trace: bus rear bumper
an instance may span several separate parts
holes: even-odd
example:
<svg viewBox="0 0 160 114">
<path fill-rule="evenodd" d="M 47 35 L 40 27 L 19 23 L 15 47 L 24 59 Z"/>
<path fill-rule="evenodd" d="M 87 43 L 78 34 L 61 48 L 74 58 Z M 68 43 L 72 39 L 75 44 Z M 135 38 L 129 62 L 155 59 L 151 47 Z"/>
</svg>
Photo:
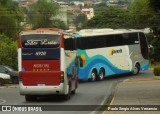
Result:
<svg viewBox="0 0 160 114">
<path fill-rule="evenodd" d="M 64 84 L 63 83 L 59 83 L 61 84 L 57 86 L 41 86 L 43 85 L 39 86 L 24 86 L 21 81 L 19 84 L 20 94 L 23 95 L 45 95 L 60 94 L 66 94 L 68 93 L 67 89 L 68 87 L 67 85 L 65 89 L 64 86 L 65 88 Z"/>
</svg>

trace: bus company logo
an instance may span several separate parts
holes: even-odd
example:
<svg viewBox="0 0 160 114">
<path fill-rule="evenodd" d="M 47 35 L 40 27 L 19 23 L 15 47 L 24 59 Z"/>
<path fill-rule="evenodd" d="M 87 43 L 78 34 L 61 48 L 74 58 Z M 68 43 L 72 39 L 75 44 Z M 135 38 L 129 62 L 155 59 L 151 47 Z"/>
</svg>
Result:
<svg viewBox="0 0 160 114">
<path fill-rule="evenodd" d="M 31 45 L 31 46 L 40 45 L 55 45 L 59 43 L 54 41 L 55 40 L 49 41 L 47 39 L 43 39 L 41 40 L 27 40 L 25 44 L 26 46 Z"/>
<path fill-rule="evenodd" d="M 114 50 L 115 49 L 111 49 L 110 48 L 109 55 L 113 55 L 118 53 L 122 53 L 122 49 Z"/>
</svg>

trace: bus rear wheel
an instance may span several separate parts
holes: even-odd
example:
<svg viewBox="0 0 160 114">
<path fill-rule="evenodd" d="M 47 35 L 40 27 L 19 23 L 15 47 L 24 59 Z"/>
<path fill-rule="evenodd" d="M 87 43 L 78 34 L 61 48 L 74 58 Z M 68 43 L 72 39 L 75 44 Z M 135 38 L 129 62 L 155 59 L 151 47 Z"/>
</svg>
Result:
<svg viewBox="0 0 160 114">
<path fill-rule="evenodd" d="M 104 69 L 101 68 L 99 71 L 98 81 L 99 80 L 100 81 L 104 79 L 105 72 Z"/>
<path fill-rule="evenodd" d="M 95 81 L 96 81 L 97 77 L 97 73 L 96 70 L 92 70 L 90 79 L 88 80 L 92 82 Z"/>
<path fill-rule="evenodd" d="M 132 74 L 135 75 L 139 74 L 140 69 L 140 65 L 138 64 L 136 64 L 133 69 Z"/>
<path fill-rule="evenodd" d="M 69 85 L 68 92 L 65 96 L 64 94 L 64 99 L 67 100 L 71 98 L 71 85 Z"/>
</svg>

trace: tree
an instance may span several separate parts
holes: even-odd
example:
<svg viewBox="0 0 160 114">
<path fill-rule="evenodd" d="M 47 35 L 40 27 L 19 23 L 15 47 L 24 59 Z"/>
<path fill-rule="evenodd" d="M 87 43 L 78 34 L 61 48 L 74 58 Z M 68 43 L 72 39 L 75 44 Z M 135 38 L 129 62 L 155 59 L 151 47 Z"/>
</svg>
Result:
<svg viewBox="0 0 160 114">
<path fill-rule="evenodd" d="M 57 18 L 56 16 L 61 13 L 60 10 L 60 6 L 58 4 L 51 1 L 44 0 L 40 0 L 36 3 L 31 5 L 29 8 L 30 9 L 29 12 L 30 15 L 29 16 L 30 21 L 33 26 L 33 28 L 45 28 L 56 27 L 63 28 L 60 26 L 56 26 L 61 24 L 54 24 L 59 22 L 62 23 L 63 23 L 61 20 L 61 22 L 58 20 L 57 22 Z"/>
<path fill-rule="evenodd" d="M 16 38 L 17 40 L 17 35 L 21 28 L 20 27 L 20 23 L 23 19 L 23 14 L 21 9 L 19 8 L 17 3 L 12 1 L 13 0 L 1 0 L 0 3 L 0 33 L 2 33 L 15 40 Z"/>
<path fill-rule="evenodd" d="M 80 13 L 76 18 L 74 22 L 75 26 L 76 24 L 77 29 L 80 29 L 82 24 L 86 21 L 87 21 L 87 17 L 86 14 L 82 13 Z"/>
<path fill-rule="evenodd" d="M 160 1 L 158 0 L 149 0 L 149 4 L 150 8 L 154 10 L 154 14 L 152 18 L 152 20 L 155 20 L 153 21 L 152 22 L 154 26 L 153 29 L 154 30 L 154 34 L 158 34 L 156 35 L 160 36 L 160 24 L 159 20 L 160 16 L 159 13 L 160 15 Z"/>
<path fill-rule="evenodd" d="M 156 11 L 160 10 L 160 1 L 158 0 L 149 0 L 150 6 L 152 8 Z"/>
<path fill-rule="evenodd" d="M 137 28 L 142 29 L 148 27 L 150 27 L 151 26 L 150 21 L 151 16 L 152 18 L 153 12 L 150 8 L 149 5 L 149 1 L 147 0 L 135 0 L 135 2 L 133 2 L 130 6 L 130 10 L 132 17 L 132 18 L 134 21 L 134 28 Z"/>
<path fill-rule="evenodd" d="M 83 24 L 83 28 L 129 28 L 131 27 L 130 23 L 131 25 L 131 19 L 132 21 L 130 14 L 127 10 L 116 8 L 109 8 L 105 10 L 106 11 L 97 12 L 95 16 L 94 17 Z"/>
<path fill-rule="evenodd" d="M 0 57 L 0 61 L 1 65 L 5 65 L 10 66 L 14 69 L 17 70 L 18 61 L 16 60 L 18 60 L 17 57 L 18 56 L 17 53 L 17 41 L 11 41 L 10 38 L 2 34 L 0 34 L 0 54 L 1 52 Z"/>
<path fill-rule="evenodd" d="M 159 16 L 160 11 L 159 4 L 160 6 L 159 2 L 160 3 L 159 1 L 151 0 L 134 0 L 136 1 L 131 4 L 130 10 L 135 21 L 135 25 L 139 27 L 137 28 L 143 28 L 148 27 L 152 29 L 153 31 L 153 33 L 147 34 L 149 43 L 153 45 L 155 49 L 155 52 L 151 59 L 153 62 L 157 62 L 160 61 L 160 55 L 159 57 L 160 50 L 160 46 L 159 48 L 160 42 L 160 20 L 159 22 L 160 14 Z"/>
</svg>

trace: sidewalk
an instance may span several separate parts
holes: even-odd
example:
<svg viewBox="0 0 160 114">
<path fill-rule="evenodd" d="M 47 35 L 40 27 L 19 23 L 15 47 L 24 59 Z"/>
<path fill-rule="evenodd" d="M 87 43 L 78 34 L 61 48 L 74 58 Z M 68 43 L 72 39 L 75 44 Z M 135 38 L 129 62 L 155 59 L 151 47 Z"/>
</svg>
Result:
<svg viewBox="0 0 160 114">
<path fill-rule="evenodd" d="M 111 105 L 120 105 L 118 106 L 126 105 L 130 106 L 135 105 L 159 105 L 159 109 L 160 107 L 160 80 L 156 79 L 153 77 L 149 78 L 142 78 L 132 79 L 126 80 L 121 83 L 118 84 L 116 88 L 114 96 L 110 104 Z M 160 114 L 160 111 L 105 111 L 101 114 Z"/>
</svg>

